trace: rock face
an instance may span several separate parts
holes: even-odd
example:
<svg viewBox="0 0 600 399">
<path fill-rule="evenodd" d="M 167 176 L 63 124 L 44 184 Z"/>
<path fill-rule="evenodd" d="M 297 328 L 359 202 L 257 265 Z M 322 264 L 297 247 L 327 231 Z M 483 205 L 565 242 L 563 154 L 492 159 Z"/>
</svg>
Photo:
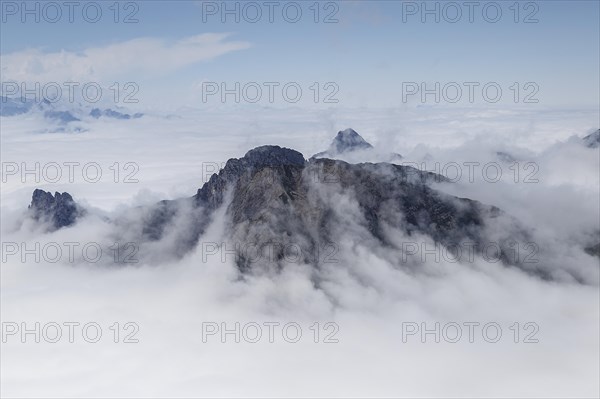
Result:
<svg viewBox="0 0 600 399">
<path fill-rule="evenodd" d="M 152 241 L 161 239 L 168 234 L 172 234 L 175 230 L 177 245 L 174 251 L 181 256 L 196 245 L 200 236 L 211 221 L 212 213 L 224 203 L 228 189 L 244 184 L 248 177 L 254 176 L 258 172 L 266 170 L 288 171 L 292 168 L 302 168 L 306 162 L 302 154 L 296 151 L 276 146 L 262 146 L 249 151 L 243 158 L 237 159 L 233 158 L 227 161 L 225 167 L 211 177 L 197 192 L 193 197 L 174 200 L 164 200 L 144 212 L 143 220 L 142 239 Z M 234 194 L 234 197 L 247 195 L 247 193 Z M 248 187 L 248 191 L 258 189 L 255 187 Z"/>
<path fill-rule="evenodd" d="M 400 231 L 409 237 L 416 235 L 427 235 L 436 242 L 448 246 L 457 246 L 466 241 L 472 242 L 479 253 L 486 244 L 485 219 L 499 215 L 499 209 L 481 204 L 475 201 L 448 196 L 430 188 L 428 182 L 436 180 L 437 176 L 401 166 L 384 164 L 363 164 L 355 165 L 328 159 L 313 159 L 303 167 L 295 165 L 288 165 L 274 169 L 262 169 L 253 174 L 241 176 L 233 186 L 232 199 L 227 209 L 232 221 L 231 234 L 235 243 L 259 243 L 261 248 L 266 243 L 279 244 L 274 248 L 270 248 L 278 259 L 286 257 L 286 248 L 300 252 L 302 262 L 317 264 L 323 260 L 318 257 L 320 250 L 332 244 L 336 246 L 340 235 L 340 226 L 348 225 L 349 219 L 359 219 L 370 237 L 383 246 L 400 248 L 387 233 L 391 227 Z M 351 215 L 339 210 L 335 197 L 340 194 L 353 199 L 351 210 L 356 212 Z M 250 268 L 253 264 L 242 255 L 238 265 L 243 268 Z M 500 257 L 508 261 L 507 257 L 501 253 Z"/>
<path fill-rule="evenodd" d="M 585 146 L 589 148 L 596 148 L 600 147 L 600 128 L 593 133 L 584 137 L 583 140 Z"/>
<path fill-rule="evenodd" d="M 32 200 L 29 209 L 34 219 L 44 222 L 50 223 L 52 229 L 57 229 L 74 224 L 77 218 L 83 213 L 76 204 L 70 194 L 56 192 L 53 196 L 50 192 L 46 192 L 37 188 L 33 193 Z"/>
<path fill-rule="evenodd" d="M 187 224 L 191 218 L 196 221 L 189 227 L 181 228 L 188 233 L 177 241 L 185 244 L 177 249 L 184 252 L 194 247 L 210 220 L 212 212 L 223 205 L 228 219 L 227 234 L 239 251 L 237 258 L 238 266 L 244 270 L 252 269 L 253 263 L 239 247 L 249 244 L 261 249 L 268 249 L 275 260 L 286 257 L 286 247 L 300 253 L 299 261 L 319 265 L 318 250 L 336 242 L 347 215 L 338 211 L 336 201 L 330 199 L 337 194 L 352 198 L 358 214 L 351 217 L 360 219 L 370 237 L 385 246 L 397 246 L 386 232 L 391 226 L 407 235 L 427 235 L 436 242 L 448 246 L 456 246 L 468 240 L 479 253 L 487 243 L 485 220 L 501 215 L 501 210 L 472 200 L 453 197 L 432 189 L 428 184 L 447 180 L 441 176 L 409 167 L 390 164 L 350 164 L 338 160 L 312 158 L 307 162 L 298 151 L 274 146 L 265 146 L 251 150 L 242 158 L 229 160 L 219 173 L 213 175 L 194 197 L 173 201 L 163 201 L 154 207 L 144 229 L 147 239 L 158 240 L 168 233 L 176 220 Z M 509 263 L 514 263 L 503 253 L 508 236 L 499 240 L 500 250 L 499 257 Z"/>
<path fill-rule="evenodd" d="M 214 174 L 206 184 L 199 189 L 195 197 L 196 204 L 207 206 L 213 209 L 221 205 L 223 201 L 225 190 L 229 185 L 237 182 L 236 187 L 239 186 L 240 180 L 246 181 L 259 172 L 266 170 L 276 173 L 281 173 L 285 175 L 291 175 L 293 171 L 304 167 L 306 162 L 302 154 L 297 151 L 277 146 L 262 146 L 249 151 L 242 159 L 232 159 L 228 160 L 225 166 L 218 174 Z M 239 195 L 245 195 L 250 194 L 247 192 Z"/>
</svg>

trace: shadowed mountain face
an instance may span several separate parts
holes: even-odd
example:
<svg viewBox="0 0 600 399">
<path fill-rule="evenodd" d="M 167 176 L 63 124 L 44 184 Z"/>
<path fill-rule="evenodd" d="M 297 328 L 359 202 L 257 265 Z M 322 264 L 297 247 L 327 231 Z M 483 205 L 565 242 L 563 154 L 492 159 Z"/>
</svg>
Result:
<svg viewBox="0 0 600 399">
<path fill-rule="evenodd" d="M 334 138 L 327 151 L 321 152 L 312 156 L 317 158 L 337 155 L 351 152 L 359 150 L 366 150 L 373 149 L 373 146 L 364 140 L 357 132 L 350 128 L 339 132 L 338 132 L 335 138 Z"/>
<path fill-rule="evenodd" d="M 231 184 L 238 183 L 234 186 L 239 186 L 240 180 L 245 181 L 244 177 L 252 176 L 263 170 L 276 171 L 285 174 L 290 174 L 292 170 L 305 168 L 305 161 L 303 155 L 296 151 L 276 146 L 262 146 L 249 151 L 242 159 L 232 159 L 228 160 L 225 166 L 218 174 L 214 174 L 206 184 L 199 190 L 194 198 L 197 204 L 207 206 L 213 209 L 221 205 L 223 200 L 226 188 Z M 254 189 L 259 187 L 248 187 L 248 189 Z"/>
<path fill-rule="evenodd" d="M 325 159 L 314 159 L 304 165 L 284 164 L 261 168 L 251 173 L 241 175 L 231 186 L 231 201 L 227 205 L 227 213 L 230 217 L 232 241 L 237 244 L 254 243 L 260 248 L 270 243 L 276 259 L 292 256 L 299 256 L 302 262 L 317 264 L 323 260 L 318 258 L 319 249 L 337 245 L 341 227 L 348 222 L 348 215 L 338 207 L 343 198 L 352 198 L 350 207 L 359 223 L 370 236 L 381 244 L 388 246 L 395 245 L 386 233 L 386 228 L 393 227 L 408 235 L 415 234 L 424 234 L 443 244 L 458 245 L 464 240 L 473 240 L 478 243 L 483 237 L 483 212 L 495 213 L 497 209 L 485 207 L 473 201 L 448 197 L 428 187 L 427 180 L 433 180 L 436 176 L 424 174 L 401 166 L 368 164 L 352 165 L 344 162 Z M 243 268 L 250 268 L 253 263 L 242 255 L 238 265 Z M 297 254 L 285 254 L 285 248 L 295 250 Z"/>
<path fill-rule="evenodd" d="M 50 192 L 46 192 L 42 190 L 36 189 L 33 194 L 31 203 L 29 207 L 32 217 L 36 220 L 50 224 L 51 229 L 53 230 L 69 226 L 75 223 L 77 217 L 82 215 L 83 211 L 77 206 L 70 194 L 66 193 L 60 193 L 56 192 L 53 196 Z"/>
<path fill-rule="evenodd" d="M 591 254 L 589 255 L 600 257 L 600 243 L 599 243 L 595 245 L 591 245 L 585 248 L 586 253 Z"/>
<path fill-rule="evenodd" d="M 352 163 L 369 161 L 384 162 L 397 162 L 401 160 L 402 156 L 396 153 L 389 153 L 385 150 L 383 151 L 375 149 L 372 145 L 363 139 L 355 130 L 349 128 L 342 131 L 339 131 L 327 150 L 316 154 L 311 158 L 337 158 L 349 161 Z"/>
<path fill-rule="evenodd" d="M 481 253 L 490 239 L 487 223 L 503 215 L 499 209 L 470 200 L 450 196 L 430 187 L 431 182 L 446 181 L 443 177 L 409 167 L 390 164 L 349 164 L 338 160 L 312 158 L 308 161 L 297 151 L 276 146 L 266 146 L 253 149 L 240 159 L 230 159 L 219 173 L 213 175 L 193 197 L 161 202 L 149 208 L 135 208 L 122 220 L 114 220 L 118 233 L 137 223 L 142 226 L 135 239 L 151 246 L 153 242 L 169 242 L 171 246 L 165 251 L 181 256 L 196 247 L 219 208 L 225 211 L 225 237 L 235 245 L 237 263 L 241 270 L 251 271 L 265 266 L 252 261 L 242 247 L 250 245 L 257 251 L 270 251 L 269 259 L 274 259 L 276 269 L 284 266 L 276 261 L 290 256 L 286 251 L 293 250 L 296 261 L 318 266 L 323 259 L 318 255 L 323 248 L 335 246 L 349 224 L 360 226 L 360 240 L 366 239 L 389 248 L 401 249 L 393 230 L 406 237 L 426 237 L 449 248 L 469 241 L 477 254 Z M 68 194 L 51 194 L 36 190 L 32 204 L 38 219 L 42 216 L 52 219 L 57 228 L 70 225 L 80 213 Z M 507 255 L 508 240 L 525 240 L 525 234 L 517 229 L 498 239 L 498 257 L 508 263 L 514 263 Z"/>
<path fill-rule="evenodd" d="M 328 151 L 334 151 L 339 153 L 361 149 L 368 149 L 373 148 L 372 145 L 365 141 L 357 132 L 350 128 L 345 130 L 338 132 L 331 145 Z"/>
<path fill-rule="evenodd" d="M 593 133 L 584 137 L 583 140 L 585 146 L 589 148 L 596 148 L 600 147 L 600 128 Z"/>
</svg>

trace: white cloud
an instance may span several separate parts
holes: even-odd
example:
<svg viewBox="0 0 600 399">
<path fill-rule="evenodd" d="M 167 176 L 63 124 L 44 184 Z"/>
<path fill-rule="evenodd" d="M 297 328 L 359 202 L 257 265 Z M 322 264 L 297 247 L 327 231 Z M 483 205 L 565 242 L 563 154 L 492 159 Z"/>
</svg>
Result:
<svg viewBox="0 0 600 399">
<path fill-rule="evenodd" d="M 3 346 L 2 394 L 6 396 L 116 397 L 229 396 L 404 396 L 507 396 L 598 396 L 598 284 L 549 283 L 480 259 L 468 265 L 443 261 L 426 263 L 418 274 L 394 266 L 392 251 L 354 239 L 363 228 L 349 216 L 339 235 L 339 261 L 320 270 L 323 284 L 314 289 L 309 270 L 291 266 L 278 275 L 241 278 L 231 260 L 213 256 L 204 262 L 201 245 L 181 260 L 119 268 L 76 263 L 23 262 L 14 256 L 1 268 L 2 321 L 29 322 L 98 322 L 106 334 L 101 342 L 22 344 L 16 336 Z M 98 120 L 83 134 L 39 134 L 41 121 L 27 115 L 2 119 L 2 155 L 5 162 L 97 161 L 108 174 L 95 185 L 76 177 L 75 183 L 34 184 L 30 175 L 25 184 L 15 175 L 2 188 L 3 241 L 32 242 L 110 242 L 114 238 L 107 223 L 97 218 L 45 236 L 25 230 L 8 232 L 9 222 L 25 209 L 34 188 L 71 192 L 78 201 L 113 213 L 126 206 L 191 195 L 206 179 L 202 162 L 220 163 L 260 144 L 277 144 L 301 150 L 306 157 L 326 148 L 338 129 L 353 127 L 370 142 L 404 154 L 409 160 L 418 158 L 417 142 L 438 162 L 492 161 L 496 147 L 540 164 L 539 184 L 474 182 L 455 184 L 456 194 L 495 204 L 540 231 L 538 237 L 555 245 L 556 267 L 596 267 L 597 262 L 567 240 L 581 229 L 597 226 L 598 153 L 571 143 L 552 144 L 597 123 L 597 113 L 513 113 L 477 113 L 416 111 L 412 113 L 339 109 L 335 112 L 238 108 L 236 112 L 221 110 L 180 112 L 175 119 L 150 115 L 132 121 Z M 219 336 L 202 343 L 202 322 L 237 322 L 299 322 L 305 334 L 298 344 L 276 343 L 221 343 Z M 426 322 L 429 328 L 436 322 L 499 322 L 504 334 L 496 345 L 483 341 L 480 328 L 474 344 L 465 335 L 459 343 L 421 343 L 419 335 L 402 342 L 402 322 Z M 138 344 L 113 344 L 111 326 L 115 322 L 135 321 L 140 327 Z M 114 183 L 109 168 L 114 162 L 136 161 L 140 167 L 137 184 Z M 334 321 L 339 327 L 338 344 L 314 344 L 310 325 Z M 530 332 L 523 325 L 531 321 L 539 325 L 538 343 L 513 343 L 513 322 L 520 322 L 521 339 Z M 223 242 L 223 213 L 204 235 L 204 242 Z M 352 215 L 352 201 L 338 195 L 330 197 L 341 215 Z"/>
<path fill-rule="evenodd" d="M 230 52 L 250 48 L 249 42 L 227 40 L 229 34 L 207 33 L 172 41 L 156 38 L 138 38 L 101 47 L 93 47 L 77 52 L 63 50 L 50 53 L 37 49 L 29 49 L 2 55 L 4 81 L 13 80 L 19 82 L 103 81 L 123 76 L 151 76 L 171 72 L 196 63 L 210 60 Z"/>
</svg>

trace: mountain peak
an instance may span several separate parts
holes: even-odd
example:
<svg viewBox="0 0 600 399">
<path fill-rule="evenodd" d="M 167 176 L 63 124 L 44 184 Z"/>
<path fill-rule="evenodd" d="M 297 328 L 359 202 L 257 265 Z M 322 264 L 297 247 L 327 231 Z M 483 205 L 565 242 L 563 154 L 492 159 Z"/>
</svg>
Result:
<svg viewBox="0 0 600 399">
<path fill-rule="evenodd" d="M 291 165 L 303 166 L 305 162 L 304 157 L 300 152 L 287 148 L 274 145 L 266 145 L 264 146 L 257 147 L 247 152 L 244 157 L 239 160 L 241 161 L 249 166 L 260 167 L 267 166 L 269 167 Z"/>
<path fill-rule="evenodd" d="M 56 192 L 53 196 L 51 192 L 46 192 L 37 188 L 33 193 L 32 200 L 29 210 L 33 213 L 33 217 L 37 220 L 43 219 L 51 223 L 52 228 L 56 229 L 72 225 L 77 217 L 81 215 L 82 213 L 69 193 L 62 193 Z"/>
<path fill-rule="evenodd" d="M 294 150 L 273 145 L 265 145 L 253 149 L 249 151 L 241 158 L 233 158 L 228 160 L 224 168 L 217 173 L 213 174 L 209 180 L 198 191 L 195 197 L 197 202 L 207 204 L 211 207 L 215 208 L 221 204 L 224 198 L 224 192 L 228 184 L 239 180 L 241 176 L 252 173 L 257 170 L 267 167 L 275 168 L 282 167 L 285 169 L 296 169 L 303 168 L 306 162 L 303 155 L 299 152 Z"/>
<path fill-rule="evenodd" d="M 373 148 L 372 145 L 365 141 L 356 131 L 351 128 L 349 128 L 338 132 L 336 136 L 330 146 L 330 150 L 339 153 L 361 149 L 368 149 Z"/>
<path fill-rule="evenodd" d="M 360 137 L 360 136 L 355 130 L 351 128 L 348 128 L 344 130 L 338 132 L 337 136 L 356 136 Z M 361 138 L 362 140 L 362 137 Z"/>
<path fill-rule="evenodd" d="M 312 158 L 323 158 L 342 159 L 345 161 L 353 163 L 360 162 L 382 162 L 395 163 L 402 159 L 401 155 L 397 153 L 389 153 L 385 150 L 378 150 L 365 140 L 361 135 L 351 128 L 347 128 L 338 132 L 326 151 L 316 153 Z"/>
</svg>

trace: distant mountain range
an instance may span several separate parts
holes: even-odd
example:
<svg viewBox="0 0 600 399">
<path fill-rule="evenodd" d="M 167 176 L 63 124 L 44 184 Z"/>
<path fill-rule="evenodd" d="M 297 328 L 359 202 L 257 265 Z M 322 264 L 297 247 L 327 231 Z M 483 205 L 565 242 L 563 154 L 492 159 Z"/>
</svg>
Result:
<svg viewBox="0 0 600 399">
<path fill-rule="evenodd" d="M 128 113 L 122 110 L 116 110 L 109 108 L 101 109 L 79 104 L 59 102 L 54 103 L 46 99 L 39 101 L 35 101 L 25 98 L 0 96 L 0 116 L 5 117 L 9 117 L 32 113 L 38 113 L 48 120 L 64 125 L 74 122 L 79 122 L 86 119 L 110 118 L 127 120 L 140 118 L 144 115 L 141 113 Z"/>
</svg>

